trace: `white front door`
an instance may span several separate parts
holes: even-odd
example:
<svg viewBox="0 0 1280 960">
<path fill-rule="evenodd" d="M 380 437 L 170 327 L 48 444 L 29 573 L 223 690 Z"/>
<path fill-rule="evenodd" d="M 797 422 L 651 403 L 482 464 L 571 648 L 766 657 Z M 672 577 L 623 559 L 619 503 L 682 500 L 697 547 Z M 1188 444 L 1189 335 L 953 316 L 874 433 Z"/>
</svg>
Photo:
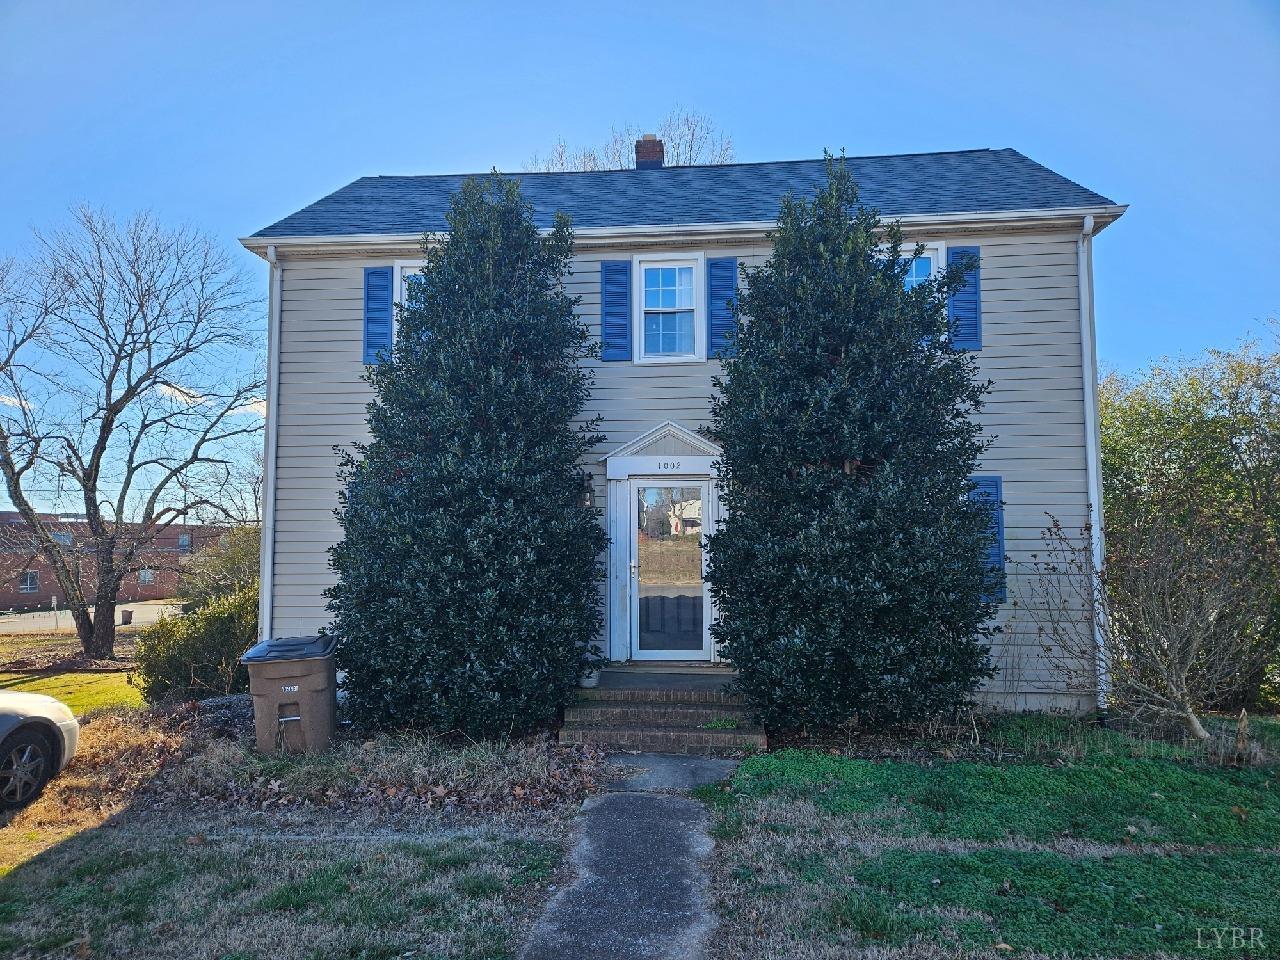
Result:
<svg viewBox="0 0 1280 960">
<path fill-rule="evenodd" d="M 629 479 L 629 587 L 630 657 L 637 660 L 711 660 L 710 638 L 711 604 L 705 580 L 704 534 L 709 533 L 712 511 L 710 480 L 669 477 L 635 478 Z"/>
</svg>

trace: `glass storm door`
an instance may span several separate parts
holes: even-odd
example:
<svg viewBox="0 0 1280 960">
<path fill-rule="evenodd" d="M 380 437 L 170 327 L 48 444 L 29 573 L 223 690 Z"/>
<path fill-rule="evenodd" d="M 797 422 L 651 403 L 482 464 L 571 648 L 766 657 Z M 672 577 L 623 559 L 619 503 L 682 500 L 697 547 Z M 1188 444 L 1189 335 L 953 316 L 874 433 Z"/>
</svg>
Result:
<svg viewBox="0 0 1280 960">
<path fill-rule="evenodd" d="M 710 660 L 709 632 L 710 604 L 704 581 L 703 537 L 704 518 L 708 516 L 709 482 L 694 480 L 631 480 L 631 658 L 649 660 Z"/>
</svg>

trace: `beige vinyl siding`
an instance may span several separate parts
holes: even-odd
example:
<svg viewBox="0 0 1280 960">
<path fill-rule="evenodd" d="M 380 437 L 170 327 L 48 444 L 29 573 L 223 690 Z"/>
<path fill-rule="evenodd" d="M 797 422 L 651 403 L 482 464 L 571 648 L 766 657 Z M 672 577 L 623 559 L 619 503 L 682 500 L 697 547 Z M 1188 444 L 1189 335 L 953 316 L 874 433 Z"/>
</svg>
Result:
<svg viewBox="0 0 1280 960">
<path fill-rule="evenodd" d="M 951 242 L 981 245 L 983 347 L 978 356 L 980 374 L 994 384 L 979 420 L 993 443 L 982 458 L 981 471 L 1002 476 L 1009 599 L 997 619 L 1003 631 L 993 642 L 992 659 L 1002 672 L 987 687 L 987 699 L 1002 707 L 1016 709 L 1081 706 L 1044 659 L 1043 640 L 1029 611 L 1036 603 L 1030 566 L 1033 554 L 1043 554 L 1041 535 L 1053 515 L 1069 529 L 1080 530 L 1089 520 L 1077 246 L 1075 235 L 959 238 Z"/>
<path fill-rule="evenodd" d="M 995 382 L 980 421 L 993 440 L 980 469 L 1003 477 L 1011 597 L 999 619 L 1006 632 L 998 638 L 992 656 L 1003 672 L 988 688 L 993 701 L 1007 707 L 1068 706 L 1070 701 L 1042 658 L 1040 640 L 1024 614 L 1013 616 L 1014 603 L 1028 603 L 1025 569 L 1051 513 L 1069 527 L 1082 527 L 1088 514 L 1077 250 L 1074 234 L 1016 235 L 947 238 L 949 244 L 981 246 L 983 348 L 978 357 L 981 374 Z M 323 591 L 332 581 L 327 549 L 341 533 L 332 512 L 337 505 L 336 446 L 345 447 L 365 438 L 365 406 L 371 394 L 362 377 L 363 267 L 391 263 L 389 258 L 286 261 L 283 269 L 274 547 L 273 634 L 312 633 L 328 621 Z M 707 424 L 712 383 L 720 364 L 636 364 L 590 361 L 596 385 L 583 420 L 600 416 L 599 430 L 607 437 L 585 465 L 593 472 L 597 505 L 607 502 L 601 456 L 667 420 L 695 430 Z M 566 288 L 581 301 L 578 312 L 594 337 L 599 335 L 600 261 L 629 258 L 640 250 L 621 248 L 577 255 Z M 766 246 L 701 247 L 707 256 L 735 256 L 751 266 L 767 259 Z"/>
<path fill-rule="evenodd" d="M 272 631 L 276 636 L 313 633 L 328 622 L 323 591 L 333 580 L 327 550 L 341 535 L 334 513 L 338 492 L 336 447 L 367 438 L 365 407 L 372 393 L 363 379 L 363 261 L 353 260 L 285 261 L 282 274 L 275 512 L 272 612 Z"/>
</svg>

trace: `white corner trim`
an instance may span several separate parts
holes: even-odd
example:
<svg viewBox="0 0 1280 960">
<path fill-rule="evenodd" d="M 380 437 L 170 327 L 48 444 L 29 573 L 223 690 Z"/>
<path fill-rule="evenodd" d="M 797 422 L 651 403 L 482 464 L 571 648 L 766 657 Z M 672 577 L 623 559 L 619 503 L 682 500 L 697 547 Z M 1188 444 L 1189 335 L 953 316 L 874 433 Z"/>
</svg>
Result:
<svg viewBox="0 0 1280 960">
<path fill-rule="evenodd" d="M 1095 318 L 1092 269 L 1092 241 L 1095 220 L 1090 216 L 1084 219 L 1080 236 L 1077 242 L 1078 254 L 1077 263 L 1081 326 L 1081 355 L 1085 418 L 1087 483 L 1093 571 L 1101 571 L 1105 559 L 1104 541 L 1101 463 Z M 1097 705 L 1101 710 L 1107 707 L 1110 686 L 1109 667 L 1100 611 L 1095 610 L 1093 615 L 1097 689 Z M 1096 587 L 1091 583 L 1091 593 Z"/>
<path fill-rule="evenodd" d="M 259 616 L 259 639 L 271 639 L 274 568 L 276 477 L 279 395 L 280 348 L 282 300 L 282 267 L 277 258 L 275 245 L 271 245 L 265 250 L 269 266 L 267 413 L 264 436 L 263 510 L 260 553 Z"/>
<path fill-rule="evenodd" d="M 714 458 L 722 452 L 718 445 L 697 433 L 672 421 L 668 420 L 647 431 L 634 439 L 616 448 L 612 451 L 598 458 L 597 462 L 606 463 L 611 459 L 631 457 L 658 440 L 669 438 L 681 440 L 708 457 Z"/>
</svg>

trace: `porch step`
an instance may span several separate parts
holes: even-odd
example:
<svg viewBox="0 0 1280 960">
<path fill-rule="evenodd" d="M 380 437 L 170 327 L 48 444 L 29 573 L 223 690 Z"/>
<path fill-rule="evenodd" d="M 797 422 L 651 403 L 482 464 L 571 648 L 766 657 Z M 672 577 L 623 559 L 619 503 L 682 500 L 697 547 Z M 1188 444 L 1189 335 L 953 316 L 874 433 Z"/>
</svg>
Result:
<svg viewBox="0 0 1280 960">
<path fill-rule="evenodd" d="M 728 693 L 721 689 L 631 688 L 623 689 L 602 687 L 584 688 L 576 691 L 580 703 L 611 702 L 662 704 L 682 704 L 744 706 L 746 702 L 741 695 Z"/>
<path fill-rule="evenodd" d="M 707 729 L 707 724 L 713 724 L 722 729 L 742 729 L 753 728 L 746 710 L 739 705 L 671 702 L 646 702 L 611 700 L 589 700 L 565 709 L 565 721 L 567 725 L 582 727 L 606 727 L 621 724 L 639 723 L 652 727 L 698 729 Z"/>
<path fill-rule="evenodd" d="M 711 729 L 658 727 L 641 724 L 621 724 L 606 726 L 579 726 L 566 724 L 560 731 L 560 742 L 566 744 L 588 744 L 620 750 L 684 754 L 707 754 L 732 753 L 767 747 L 765 733 L 757 728 L 727 730 Z"/>
</svg>

